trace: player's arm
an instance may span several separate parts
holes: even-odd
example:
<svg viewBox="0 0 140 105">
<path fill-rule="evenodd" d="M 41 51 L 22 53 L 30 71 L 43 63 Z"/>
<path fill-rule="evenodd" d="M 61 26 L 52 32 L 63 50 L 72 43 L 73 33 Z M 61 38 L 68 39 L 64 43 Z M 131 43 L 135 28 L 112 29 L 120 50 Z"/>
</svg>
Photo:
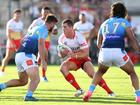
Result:
<svg viewBox="0 0 140 105">
<path fill-rule="evenodd" d="M 138 43 L 134 35 L 134 33 L 131 27 L 127 27 L 129 28 L 126 28 L 126 33 L 130 43 L 131 43 L 132 48 L 135 49 L 136 52 L 140 52 L 139 44 Z"/>
<path fill-rule="evenodd" d="M 102 35 L 98 35 L 97 40 L 97 44 L 98 48 L 101 48 L 103 39 L 103 36 Z"/>
<path fill-rule="evenodd" d="M 97 36 L 97 28 L 94 27 L 93 30 L 92 28 L 89 34 L 88 40 L 90 40 L 95 37 Z"/>
<path fill-rule="evenodd" d="M 10 40 L 12 40 L 11 34 L 13 33 L 11 32 L 15 32 L 13 30 L 8 28 L 7 31 L 7 38 Z"/>
<path fill-rule="evenodd" d="M 21 39 L 24 37 L 23 31 L 23 27 L 24 27 L 22 24 L 22 29 L 20 33 Z"/>
<path fill-rule="evenodd" d="M 40 55 L 41 63 L 43 68 L 46 68 L 47 65 L 46 58 L 45 43 L 45 40 L 43 38 L 39 38 L 38 43 L 39 55 Z"/>
<path fill-rule="evenodd" d="M 39 36 L 38 43 L 38 49 L 41 61 L 42 66 L 45 70 L 47 66 L 47 62 L 46 58 L 47 54 L 45 46 L 45 40 L 47 36 L 46 35 L 42 29 L 41 29 L 37 31 L 37 35 Z M 47 33 L 47 32 L 46 31 L 46 33 Z"/>
<path fill-rule="evenodd" d="M 97 40 L 97 47 L 100 48 L 101 48 L 102 44 L 103 38 L 101 31 L 101 28 L 100 28 L 98 33 Z"/>
</svg>

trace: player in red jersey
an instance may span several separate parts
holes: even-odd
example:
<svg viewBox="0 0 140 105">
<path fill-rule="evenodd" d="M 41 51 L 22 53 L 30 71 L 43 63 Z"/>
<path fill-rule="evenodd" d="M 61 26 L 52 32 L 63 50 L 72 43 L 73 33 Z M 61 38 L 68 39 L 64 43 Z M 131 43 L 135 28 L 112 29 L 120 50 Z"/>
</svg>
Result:
<svg viewBox="0 0 140 105">
<path fill-rule="evenodd" d="M 21 16 L 21 12 L 23 12 L 19 9 L 16 9 L 13 14 L 13 18 L 8 21 L 7 24 L 6 28 L 7 42 L 6 51 L 6 55 L 2 61 L 1 71 L 0 72 L 0 76 L 2 76 L 5 70 L 5 68 L 9 61 L 15 53 L 19 48 L 20 46 L 20 42 L 23 37 L 23 22 L 20 20 Z"/>
</svg>

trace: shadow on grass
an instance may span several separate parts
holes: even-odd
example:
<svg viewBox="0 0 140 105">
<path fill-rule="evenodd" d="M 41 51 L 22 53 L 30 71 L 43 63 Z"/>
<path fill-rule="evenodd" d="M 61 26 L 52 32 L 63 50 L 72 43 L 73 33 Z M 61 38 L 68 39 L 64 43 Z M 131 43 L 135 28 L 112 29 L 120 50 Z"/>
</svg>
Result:
<svg viewBox="0 0 140 105">
<path fill-rule="evenodd" d="M 88 103 L 92 103 L 107 104 L 120 104 L 125 105 L 125 104 L 129 105 L 133 105 L 136 104 L 134 100 L 129 98 L 110 98 L 106 97 L 108 98 L 102 97 L 95 97 L 91 99 L 90 102 L 86 102 Z M 49 97 L 45 96 L 47 97 L 39 98 L 39 101 L 37 102 L 53 102 L 60 103 L 58 102 L 63 103 L 61 102 L 68 103 L 66 102 L 73 103 L 83 103 L 83 101 L 82 97 L 65 97 L 67 96 L 61 97 L 63 96 L 56 97 L 52 96 L 54 97 Z M 21 96 L 2 96 L 1 98 L 0 96 L 0 101 L 23 101 L 23 97 Z"/>
</svg>

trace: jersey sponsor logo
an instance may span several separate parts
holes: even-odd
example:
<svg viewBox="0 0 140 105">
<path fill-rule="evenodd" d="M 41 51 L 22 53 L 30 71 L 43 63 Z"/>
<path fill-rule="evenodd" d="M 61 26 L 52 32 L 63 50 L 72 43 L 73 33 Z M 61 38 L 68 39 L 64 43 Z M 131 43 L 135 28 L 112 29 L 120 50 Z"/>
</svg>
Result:
<svg viewBox="0 0 140 105">
<path fill-rule="evenodd" d="M 126 24 L 123 22 L 120 24 L 125 28 L 126 28 Z"/>
<path fill-rule="evenodd" d="M 128 57 L 126 54 L 123 58 L 124 62 L 125 61 L 129 58 Z"/>
<path fill-rule="evenodd" d="M 86 46 L 88 44 L 85 42 L 81 44 L 79 45 L 81 46 Z"/>
<path fill-rule="evenodd" d="M 41 33 L 38 31 L 35 33 L 38 35 Z"/>
<path fill-rule="evenodd" d="M 33 65 L 33 64 L 32 60 L 27 60 L 26 63 L 28 66 Z"/>
</svg>

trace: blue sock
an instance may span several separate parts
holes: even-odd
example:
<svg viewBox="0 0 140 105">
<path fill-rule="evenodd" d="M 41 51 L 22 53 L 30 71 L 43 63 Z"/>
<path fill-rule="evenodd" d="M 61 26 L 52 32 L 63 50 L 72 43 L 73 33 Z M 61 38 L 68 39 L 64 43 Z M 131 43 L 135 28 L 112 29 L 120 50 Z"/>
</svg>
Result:
<svg viewBox="0 0 140 105">
<path fill-rule="evenodd" d="M 0 86 L 1 91 L 2 90 L 8 87 L 7 86 L 5 83 L 1 83 Z"/>
<path fill-rule="evenodd" d="M 26 94 L 26 96 L 32 97 L 33 96 L 33 92 L 32 91 L 28 91 Z"/>
<path fill-rule="evenodd" d="M 135 93 L 136 96 L 140 97 L 140 90 L 136 90 Z"/>
<path fill-rule="evenodd" d="M 88 91 L 94 92 L 94 91 L 96 87 L 95 85 L 91 84 Z"/>
</svg>

